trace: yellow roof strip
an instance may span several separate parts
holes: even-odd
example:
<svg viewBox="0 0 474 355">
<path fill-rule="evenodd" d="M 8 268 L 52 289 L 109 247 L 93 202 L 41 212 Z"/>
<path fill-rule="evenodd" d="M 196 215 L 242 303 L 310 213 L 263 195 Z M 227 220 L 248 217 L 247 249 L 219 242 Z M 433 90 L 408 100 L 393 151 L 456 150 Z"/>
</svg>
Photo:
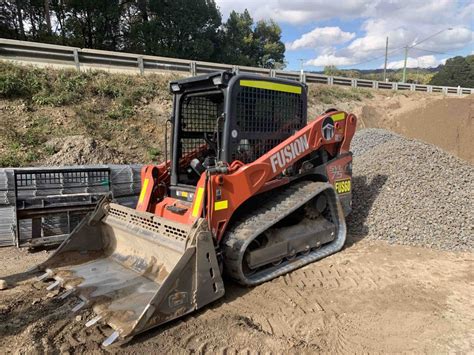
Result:
<svg viewBox="0 0 474 355">
<path fill-rule="evenodd" d="M 273 82 L 257 80 L 240 80 L 240 85 L 243 86 L 271 90 L 284 92 L 300 94 L 302 93 L 302 87 L 298 86 L 283 84 Z"/>
</svg>

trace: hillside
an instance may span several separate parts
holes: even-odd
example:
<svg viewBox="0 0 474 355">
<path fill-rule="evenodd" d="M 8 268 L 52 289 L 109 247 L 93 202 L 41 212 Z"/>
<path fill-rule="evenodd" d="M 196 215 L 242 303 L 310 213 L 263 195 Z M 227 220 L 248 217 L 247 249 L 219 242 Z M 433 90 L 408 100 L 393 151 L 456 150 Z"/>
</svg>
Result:
<svg viewBox="0 0 474 355">
<path fill-rule="evenodd" d="M 172 104 L 167 82 L 177 77 L 169 75 L 151 75 L 143 77 L 137 75 L 115 74 L 97 71 L 81 72 L 66 70 L 43 69 L 0 62 L 0 166 L 65 165 L 101 163 L 149 163 L 159 161 L 163 158 L 164 123 L 169 116 Z M 387 118 L 392 111 L 400 114 L 444 98 L 440 95 L 428 95 L 420 93 L 383 91 L 314 85 L 309 85 L 308 117 L 314 117 L 329 108 L 334 107 L 355 113 L 360 119 L 361 127 L 376 127 L 397 130 L 394 117 Z M 455 154 L 460 150 L 450 150 Z"/>
<path fill-rule="evenodd" d="M 164 128 L 164 123 L 169 116 L 172 104 L 172 97 L 168 90 L 168 82 L 177 77 L 169 75 L 152 75 L 144 77 L 136 75 L 114 74 L 99 71 L 89 72 L 80 72 L 65 70 L 42 69 L 0 62 L 0 156 L 0 166 L 57 165 L 99 163 L 148 163 L 162 159 Z M 348 90 L 332 87 L 311 88 L 310 104 L 314 115 L 342 101 L 353 102 L 373 97 L 369 90 Z"/>
</svg>

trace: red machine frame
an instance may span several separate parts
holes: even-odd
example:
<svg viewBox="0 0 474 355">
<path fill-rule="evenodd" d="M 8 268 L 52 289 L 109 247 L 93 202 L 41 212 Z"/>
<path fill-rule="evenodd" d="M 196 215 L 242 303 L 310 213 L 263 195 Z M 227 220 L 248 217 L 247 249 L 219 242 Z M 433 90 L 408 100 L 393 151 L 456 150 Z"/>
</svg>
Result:
<svg viewBox="0 0 474 355">
<path fill-rule="evenodd" d="M 211 175 L 204 172 L 197 183 L 192 203 L 175 198 L 165 196 L 166 189 L 170 182 L 169 161 L 158 165 L 148 165 L 142 168 L 141 174 L 142 188 L 137 207 L 137 211 L 145 211 L 170 220 L 185 224 L 193 224 L 196 220 L 204 215 L 208 222 L 213 236 L 220 241 L 233 214 L 243 202 L 259 193 L 290 183 L 290 178 L 274 179 L 286 169 L 310 153 L 319 149 L 323 146 L 331 156 L 343 155 L 327 165 L 327 170 L 336 168 L 341 174 L 338 179 L 346 179 L 352 177 L 343 169 L 353 160 L 349 150 L 350 143 L 355 132 L 357 120 L 355 115 L 340 111 L 335 111 L 320 116 L 290 137 L 251 163 L 245 164 L 239 161 L 232 162 L 227 168 L 227 174 L 220 173 Z M 327 117 L 333 117 L 335 133 L 328 141 L 323 136 L 323 123 Z M 286 154 L 289 159 L 276 163 L 276 154 L 281 154 L 285 157 L 285 150 L 289 151 L 291 144 L 298 154 Z M 180 161 L 180 165 L 188 165 L 199 152 L 195 152 L 186 156 Z M 334 185 L 335 177 L 327 171 L 328 181 Z M 185 212 L 180 214 L 167 208 L 173 206 Z"/>
</svg>

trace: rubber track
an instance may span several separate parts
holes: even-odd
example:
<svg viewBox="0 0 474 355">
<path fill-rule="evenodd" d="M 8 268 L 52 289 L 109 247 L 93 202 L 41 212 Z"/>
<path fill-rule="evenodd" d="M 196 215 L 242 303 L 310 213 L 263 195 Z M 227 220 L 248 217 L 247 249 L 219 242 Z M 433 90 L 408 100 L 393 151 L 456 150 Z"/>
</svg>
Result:
<svg viewBox="0 0 474 355">
<path fill-rule="evenodd" d="M 335 204 L 331 207 L 337 210 L 340 226 L 339 238 L 318 250 L 304 256 L 300 256 L 290 262 L 286 261 L 276 267 L 270 267 L 256 273 L 249 278 L 244 276 L 241 268 L 243 255 L 249 242 L 276 223 L 300 207 L 323 191 L 329 189 L 333 190 L 332 185 L 326 183 L 306 181 L 294 184 L 280 192 L 277 196 L 273 196 L 265 202 L 258 208 L 240 219 L 226 234 L 223 244 L 226 271 L 228 275 L 241 284 L 251 286 L 267 281 L 340 250 L 344 244 L 346 231 L 345 223 L 340 204 L 336 195 Z M 334 244 L 331 248 L 327 247 Z"/>
</svg>

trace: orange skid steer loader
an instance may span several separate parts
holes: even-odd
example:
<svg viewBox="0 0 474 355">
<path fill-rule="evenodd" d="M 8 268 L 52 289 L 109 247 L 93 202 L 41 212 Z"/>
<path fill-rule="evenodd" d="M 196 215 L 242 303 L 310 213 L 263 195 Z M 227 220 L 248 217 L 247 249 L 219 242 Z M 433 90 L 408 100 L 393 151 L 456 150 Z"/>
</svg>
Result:
<svg viewBox="0 0 474 355">
<path fill-rule="evenodd" d="M 103 345 L 126 341 L 138 333 L 182 316 L 224 296 L 223 273 L 243 285 L 253 286 L 272 279 L 336 252 L 342 248 L 346 237 L 345 217 L 351 210 L 352 155 L 349 149 L 356 125 L 355 115 L 332 109 L 307 123 L 307 86 L 294 81 L 250 75 L 241 75 L 225 71 L 171 82 L 170 89 L 174 96 L 173 113 L 169 122 L 172 129 L 170 158 L 160 165 L 148 165 L 141 170 L 142 190 L 135 210 L 113 203 L 110 198 L 103 199 L 86 219 L 82 221 L 52 256 L 37 268 L 45 272 L 39 279 L 53 280 L 48 289 L 59 287 L 65 289 L 60 298 L 74 294 L 81 300 L 72 310 L 77 311 L 85 306 L 91 307 L 96 315 L 85 326 L 92 326 L 98 322 L 107 324 L 113 329 Z"/>
</svg>

